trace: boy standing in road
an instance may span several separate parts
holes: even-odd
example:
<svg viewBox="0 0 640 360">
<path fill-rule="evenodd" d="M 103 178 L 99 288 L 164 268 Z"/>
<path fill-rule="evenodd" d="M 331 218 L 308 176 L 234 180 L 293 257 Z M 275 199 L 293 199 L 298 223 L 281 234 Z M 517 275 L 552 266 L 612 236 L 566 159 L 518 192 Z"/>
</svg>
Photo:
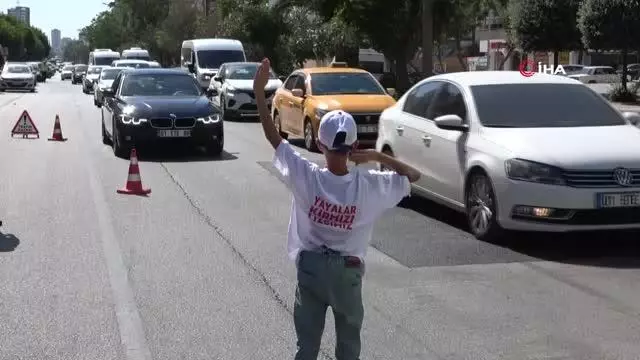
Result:
<svg viewBox="0 0 640 360">
<path fill-rule="evenodd" d="M 372 150 L 357 150 L 357 128 L 353 117 L 342 110 L 331 111 L 322 117 L 318 133 L 318 146 L 325 156 L 327 167 L 323 169 L 300 156 L 278 132 L 269 113 L 264 90 L 270 76 L 270 62 L 266 58 L 259 67 L 254 82 L 254 90 L 262 126 L 266 137 L 275 150 L 274 164 L 284 179 L 293 196 L 288 235 L 288 254 L 297 264 L 297 282 L 294 317 L 298 349 L 295 360 L 317 360 L 328 306 L 332 307 L 336 328 L 337 343 L 335 354 L 337 360 L 359 360 L 361 348 L 360 334 L 364 315 L 362 296 L 362 278 L 364 274 L 364 259 L 375 221 L 388 209 L 394 207 L 406 196 L 410 195 L 410 182 L 415 182 L 420 176 L 417 170 L 391 157 Z M 349 159 L 357 164 L 376 161 L 396 171 L 378 171 L 359 168 L 349 169 L 347 165 Z"/>
</svg>

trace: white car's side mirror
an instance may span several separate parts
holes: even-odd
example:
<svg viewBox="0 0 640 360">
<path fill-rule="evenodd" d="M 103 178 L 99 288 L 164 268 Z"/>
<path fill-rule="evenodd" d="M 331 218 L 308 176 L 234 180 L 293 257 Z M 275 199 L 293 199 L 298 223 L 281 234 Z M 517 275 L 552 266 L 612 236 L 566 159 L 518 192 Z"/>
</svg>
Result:
<svg viewBox="0 0 640 360">
<path fill-rule="evenodd" d="M 434 120 L 437 127 L 446 130 L 460 131 L 465 132 L 469 129 L 468 125 L 464 123 L 463 119 L 457 115 L 452 114 L 440 116 L 435 119 Z"/>
</svg>

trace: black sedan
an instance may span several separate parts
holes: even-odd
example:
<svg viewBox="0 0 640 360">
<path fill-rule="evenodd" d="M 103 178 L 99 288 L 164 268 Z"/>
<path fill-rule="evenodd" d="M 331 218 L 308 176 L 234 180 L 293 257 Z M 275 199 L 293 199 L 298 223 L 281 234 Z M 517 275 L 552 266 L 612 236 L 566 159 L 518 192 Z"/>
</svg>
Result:
<svg viewBox="0 0 640 360">
<path fill-rule="evenodd" d="M 74 66 L 71 77 L 72 84 L 81 84 L 83 81 L 83 79 L 86 74 L 88 67 L 88 65 L 80 64 L 74 65 Z"/>
<path fill-rule="evenodd" d="M 128 158 L 132 146 L 163 145 L 169 143 L 185 143 L 204 146 L 209 154 L 218 155 L 222 152 L 224 143 L 223 123 L 218 106 L 214 106 L 201 90 L 199 85 L 191 75 L 180 70 L 151 68 L 147 69 L 128 69 L 121 72 L 114 80 L 111 88 L 103 89 L 104 102 L 102 108 L 102 133 L 103 143 L 111 145 L 117 157 Z"/>
</svg>

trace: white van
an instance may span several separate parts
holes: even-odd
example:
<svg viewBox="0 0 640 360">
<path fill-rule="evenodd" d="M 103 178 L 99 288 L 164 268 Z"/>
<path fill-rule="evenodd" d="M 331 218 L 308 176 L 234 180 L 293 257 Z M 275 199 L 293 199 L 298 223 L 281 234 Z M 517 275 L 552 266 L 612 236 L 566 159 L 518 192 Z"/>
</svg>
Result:
<svg viewBox="0 0 640 360">
<path fill-rule="evenodd" d="M 114 61 L 120 59 L 120 53 L 113 51 L 110 49 L 94 49 L 89 55 L 88 65 L 101 66 L 108 66 Z"/>
<path fill-rule="evenodd" d="M 150 55 L 148 51 L 143 49 L 139 47 L 131 47 L 130 49 L 124 50 L 123 49 L 122 55 L 122 59 L 131 60 L 139 60 L 150 61 Z"/>
<path fill-rule="evenodd" d="M 201 39 L 187 40 L 183 42 L 181 52 L 181 61 L 182 67 L 186 69 L 194 75 L 204 90 L 208 89 L 212 78 L 217 74 L 218 70 L 222 64 L 230 62 L 246 62 L 246 57 L 242 43 L 238 40 L 230 39 L 212 38 L 214 39 Z"/>
<path fill-rule="evenodd" d="M 369 72 L 373 75 L 380 81 L 384 73 L 391 71 L 391 63 L 387 60 L 383 54 L 376 51 L 372 49 L 359 49 L 359 67 Z"/>
</svg>

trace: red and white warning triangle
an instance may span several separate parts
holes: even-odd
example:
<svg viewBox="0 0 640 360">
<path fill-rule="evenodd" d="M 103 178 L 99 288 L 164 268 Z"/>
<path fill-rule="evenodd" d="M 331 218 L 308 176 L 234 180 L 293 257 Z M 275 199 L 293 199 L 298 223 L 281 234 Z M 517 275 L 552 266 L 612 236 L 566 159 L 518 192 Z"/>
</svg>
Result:
<svg viewBox="0 0 640 360">
<path fill-rule="evenodd" d="M 11 133 L 13 135 L 39 135 L 39 132 L 35 124 L 30 116 L 26 110 L 24 110 L 15 125 Z"/>
</svg>

